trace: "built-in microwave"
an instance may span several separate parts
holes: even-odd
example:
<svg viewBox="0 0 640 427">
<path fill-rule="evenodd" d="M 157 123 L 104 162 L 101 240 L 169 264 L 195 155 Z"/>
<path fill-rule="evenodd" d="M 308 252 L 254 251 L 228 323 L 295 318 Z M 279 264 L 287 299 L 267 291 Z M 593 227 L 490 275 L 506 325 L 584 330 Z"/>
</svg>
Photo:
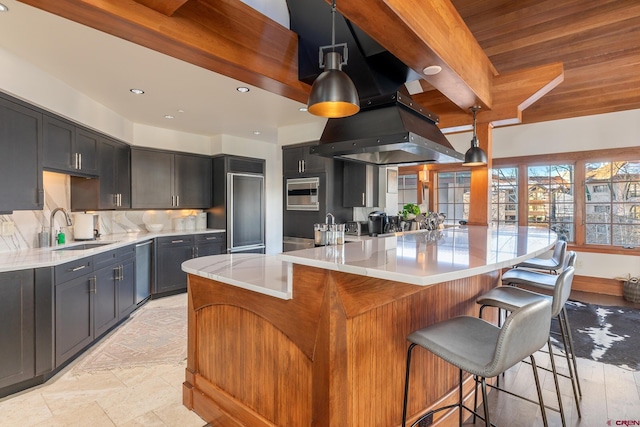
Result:
<svg viewBox="0 0 640 427">
<path fill-rule="evenodd" d="M 286 180 L 286 210 L 319 211 L 319 191 L 320 181 L 319 177 L 310 177 L 308 178 L 294 178 Z"/>
</svg>

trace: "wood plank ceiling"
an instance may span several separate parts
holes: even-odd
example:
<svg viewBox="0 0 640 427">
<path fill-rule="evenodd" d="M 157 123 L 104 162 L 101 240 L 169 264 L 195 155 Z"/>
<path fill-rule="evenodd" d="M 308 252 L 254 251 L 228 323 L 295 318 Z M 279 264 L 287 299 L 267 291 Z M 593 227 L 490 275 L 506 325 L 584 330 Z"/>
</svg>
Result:
<svg viewBox="0 0 640 427">
<path fill-rule="evenodd" d="M 413 95 L 414 99 L 440 116 L 442 129 L 467 129 L 471 118 L 466 108 L 471 102 L 485 105 L 483 121 L 497 124 L 530 123 L 640 108 L 640 2 L 633 0 L 453 0 L 426 3 L 422 0 L 341 0 L 338 4 L 339 11 L 418 73 L 428 60 L 441 62 L 445 69 L 443 77 L 427 77 L 421 82 L 424 92 Z M 109 0 L 20 0 L 26 3 L 222 74 L 230 76 L 289 98 L 304 102 L 310 87 L 297 80 L 296 51 L 296 34 L 285 29 L 237 0 L 139 0 L 132 2 Z"/>
</svg>

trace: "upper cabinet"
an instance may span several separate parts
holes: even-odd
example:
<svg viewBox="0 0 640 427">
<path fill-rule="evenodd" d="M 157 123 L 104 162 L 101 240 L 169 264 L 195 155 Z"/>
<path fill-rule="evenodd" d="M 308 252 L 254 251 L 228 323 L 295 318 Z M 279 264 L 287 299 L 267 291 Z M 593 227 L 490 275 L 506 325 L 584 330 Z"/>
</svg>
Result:
<svg viewBox="0 0 640 427">
<path fill-rule="evenodd" d="M 375 207 L 379 206 L 379 167 L 375 165 L 349 161 L 344 162 L 343 179 L 343 207 Z"/>
<path fill-rule="evenodd" d="M 49 116 L 44 114 L 44 168 L 58 172 L 69 173 L 73 175 L 94 176 L 98 175 L 98 152 L 99 134 L 79 127 L 70 122 Z"/>
<path fill-rule="evenodd" d="M 310 145 L 307 144 L 302 146 L 297 145 L 293 147 L 283 147 L 283 172 L 285 176 L 293 176 L 323 172 L 326 170 L 326 162 L 332 160 L 313 154 L 308 153 Z"/>
<path fill-rule="evenodd" d="M 71 207 L 73 211 L 90 210 L 119 209 L 128 209 L 131 207 L 130 150 L 129 145 L 100 136 L 98 152 L 98 167 L 99 179 L 89 179 L 75 176 L 71 176 Z"/>
<path fill-rule="evenodd" d="M 17 210 L 39 210 L 43 209 L 44 195 L 42 177 L 42 161 L 41 150 L 43 138 L 42 119 L 42 113 L 28 107 L 24 104 L 9 97 L 0 96 L 0 150 L 2 154 L 0 158 L 0 179 L 3 183 L 0 187 L 0 214 Z"/>
<path fill-rule="evenodd" d="M 131 148 L 131 167 L 132 209 L 164 209 L 209 208 L 211 203 L 211 175 L 212 163 L 210 157 L 149 149 Z"/>
</svg>

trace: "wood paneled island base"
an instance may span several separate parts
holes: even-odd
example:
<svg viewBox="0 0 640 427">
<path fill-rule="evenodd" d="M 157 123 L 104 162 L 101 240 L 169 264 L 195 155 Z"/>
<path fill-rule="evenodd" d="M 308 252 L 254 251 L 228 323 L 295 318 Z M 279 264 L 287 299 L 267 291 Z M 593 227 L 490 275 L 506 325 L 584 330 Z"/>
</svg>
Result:
<svg viewBox="0 0 640 427">
<path fill-rule="evenodd" d="M 499 284 L 499 271 L 426 286 L 421 286 L 293 264 L 293 298 L 289 300 L 276 298 L 190 274 L 188 289 L 188 358 L 183 393 L 183 404 L 214 426 L 355 426 L 400 426 L 407 344 L 406 336 L 414 330 L 459 315 L 477 315 L 476 298 Z M 415 419 L 432 406 L 440 406 L 442 399 L 455 402 L 458 370 L 425 350 L 414 352 L 410 384 L 409 419 Z M 437 414 L 448 418 L 442 425 L 454 425 L 457 421 L 457 411 Z M 466 394 L 472 390 L 471 381 L 467 378 Z"/>
</svg>

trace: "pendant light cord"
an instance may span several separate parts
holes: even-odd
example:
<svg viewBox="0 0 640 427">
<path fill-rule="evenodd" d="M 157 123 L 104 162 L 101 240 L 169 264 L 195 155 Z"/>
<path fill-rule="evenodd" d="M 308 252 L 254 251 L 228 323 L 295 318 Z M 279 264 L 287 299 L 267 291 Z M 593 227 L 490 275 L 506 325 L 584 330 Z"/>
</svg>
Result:
<svg viewBox="0 0 640 427">
<path fill-rule="evenodd" d="M 332 51 L 335 51 L 335 21 L 336 5 L 336 1 L 334 0 L 332 2 L 332 7 L 331 11 L 332 15 L 332 38 L 331 42 L 332 46 Z"/>
</svg>

